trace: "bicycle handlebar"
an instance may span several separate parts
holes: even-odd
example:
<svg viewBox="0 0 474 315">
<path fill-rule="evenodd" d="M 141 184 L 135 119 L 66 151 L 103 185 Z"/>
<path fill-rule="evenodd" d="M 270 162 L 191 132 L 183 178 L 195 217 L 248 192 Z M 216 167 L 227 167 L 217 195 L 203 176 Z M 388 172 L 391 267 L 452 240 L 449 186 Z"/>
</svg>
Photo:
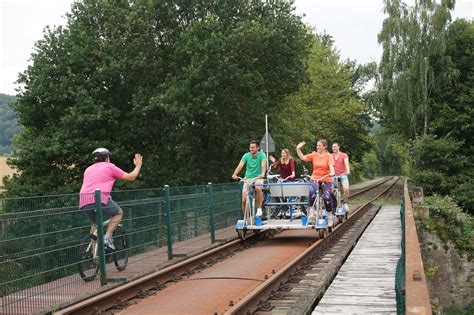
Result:
<svg viewBox="0 0 474 315">
<path fill-rule="evenodd" d="M 315 178 L 312 176 L 308 175 L 304 175 L 303 177 L 308 178 L 314 181 L 321 181 L 327 177 L 331 175 L 328 174 L 320 178 Z"/>
</svg>

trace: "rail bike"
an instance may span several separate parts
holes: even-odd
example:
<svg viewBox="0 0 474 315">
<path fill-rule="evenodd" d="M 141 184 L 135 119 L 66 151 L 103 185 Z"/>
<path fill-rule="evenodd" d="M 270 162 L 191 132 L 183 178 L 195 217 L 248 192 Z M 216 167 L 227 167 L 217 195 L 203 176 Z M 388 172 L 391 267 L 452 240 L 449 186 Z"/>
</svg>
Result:
<svg viewBox="0 0 474 315">
<path fill-rule="evenodd" d="M 244 212 L 243 219 L 237 221 L 235 227 L 238 235 L 241 239 L 245 239 L 249 230 L 257 233 L 272 230 L 305 229 L 315 229 L 321 239 L 327 237 L 332 230 L 332 226 L 328 225 L 328 214 L 325 208 L 320 187 L 321 182 L 324 178 L 317 179 L 305 174 L 301 181 L 288 182 L 276 175 L 271 175 L 267 176 L 267 181 L 263 184 L 250 184 L 247 192 L 246 209 Z M 338 219 L 333 218 L 335 222 L 342 222 L 347 216 L 345 209 L 341 206 L 339 186 L 334 186 L 332 193 L 333 203 L 338 204 L 335 213 Z M 256 187 L 262 187 L 264 198 L 262 206 L 263 216 L 256 216 Z M 314 218 L 308 218 L 310 205 L 308 203 L 308 198 L 310 190 L 310 186 L 316 184 L 316 197 L 313 204 L 314 212 Z"/>
</svg>

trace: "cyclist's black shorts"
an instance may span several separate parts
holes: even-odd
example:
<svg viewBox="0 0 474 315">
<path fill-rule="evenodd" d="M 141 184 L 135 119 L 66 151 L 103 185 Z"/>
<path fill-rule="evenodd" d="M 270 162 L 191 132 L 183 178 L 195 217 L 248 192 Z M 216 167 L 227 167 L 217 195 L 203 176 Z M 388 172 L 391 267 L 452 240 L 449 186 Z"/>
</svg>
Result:
<svg viewBox="0 0 474 315">
<path fill-rule="evenodd" d="M 114 201 L 112 199 L 108 199 L 107 204 L 108 205 L 102 204 L 102 212 L 104 217 L 103 218 L 104 221 L 113 216 L 119 213 L 120 209 L 119 205 Z M 86 215 L 88 216 L 91 221 L 95 223 L 96 221 L 95 204 L 89 204 L 80 209 L 84 211 L 85 211 Z"/>
</svg>

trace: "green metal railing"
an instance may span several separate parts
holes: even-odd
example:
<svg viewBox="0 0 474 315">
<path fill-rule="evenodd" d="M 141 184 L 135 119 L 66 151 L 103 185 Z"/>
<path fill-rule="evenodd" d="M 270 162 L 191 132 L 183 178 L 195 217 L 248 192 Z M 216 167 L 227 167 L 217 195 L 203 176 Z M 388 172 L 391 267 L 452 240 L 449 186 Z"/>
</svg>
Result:
<svg viewBox="0 0 474 315">
<path fill-rule="evenodd" d="M 400 208 L 401 229 L 402 233 L 401 242 L 401 255 L 397 263 L 396 270 L 395 281 L 395 285 L 397 308 L 397 314 L 400 315 L 404 314 L 405 310 L 405 290 L 404 285 L 405 287 L 405 198 L 402 197 L 401 210 Z M 403 187 L 401 194 L 403 197 Z"/>
<path fill-rule="evenodd" d="M 129 260 L 127 268 L 121 272 L 116 271 L 114 264 L 105 259 L 101 277 L 89 282 L 84 282 L 78 274 L 79 248 L 82 238 L 90 231 L 90 222 L 86 215 L 78 207 L 78 194 L 22 198 L 0 199 L 0 313 L 31 314 L 71 300 L 99 289 L 101 285 L 125 278 L 131 279 L 141 273 L 150 272 L 166 264 L 172 259 L 190 254 L 209 246 L 214 242 L 235 237 L 234 223 L 242 216 L 240 208 L 241 198 L 239 183 L 215 184 L 208 185 L 137 190 L 112 192 L 113 198 L 125 212 L 122 222 L 129 241 Z"/>
</svg>

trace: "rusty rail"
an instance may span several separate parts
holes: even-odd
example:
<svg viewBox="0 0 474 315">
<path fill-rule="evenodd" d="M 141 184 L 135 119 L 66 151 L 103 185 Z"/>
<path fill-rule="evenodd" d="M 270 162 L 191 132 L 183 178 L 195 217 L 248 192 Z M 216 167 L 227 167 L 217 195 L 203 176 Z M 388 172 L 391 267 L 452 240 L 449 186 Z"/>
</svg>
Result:
<svg viewBox="0 0 474 315">
<path fill-rule="evenodd" d="M 413 209 L 408 188 L 408 182 L 406 179 L 404 187 L 405 211 L 405 314 L 432 314 L 428 290 L 421 254 L 416 228 Z"/>
</svg>

